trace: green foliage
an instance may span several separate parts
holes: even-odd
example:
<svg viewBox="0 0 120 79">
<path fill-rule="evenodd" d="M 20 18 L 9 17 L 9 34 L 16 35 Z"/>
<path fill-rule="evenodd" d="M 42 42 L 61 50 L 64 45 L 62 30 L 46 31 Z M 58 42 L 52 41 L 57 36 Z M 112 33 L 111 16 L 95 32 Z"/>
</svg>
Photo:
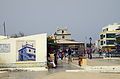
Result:
<svg viewBox="0 0 120 79">
<path fill-rule="evenodd" d="M 120 44 L 120 38 L 116 38 L 116 43 Z"/>
<path fill-rule="evenodd" d="M 52 44 L 54 43 L 54 39 L 53 39 L 49 37 L 47 37 L 47 43 L 49 44 L 53 43 Z"/>
<path fill-rule="evenodd" d="M 47 37 L 47 47 L 48 51 L 47 49 L 48 53 L 50 53 L 56 50 L 57 48 L 57 43 L 55 43 L 55 40 L 49 37 Z"/>
<path fill-rule="evenodd" d="M 14 34 L 11 36 L 9 37 L 13 38 L 24 37 L 25 36 L 23 32 L 19 32 L 18 34 Z"/>
</svg>

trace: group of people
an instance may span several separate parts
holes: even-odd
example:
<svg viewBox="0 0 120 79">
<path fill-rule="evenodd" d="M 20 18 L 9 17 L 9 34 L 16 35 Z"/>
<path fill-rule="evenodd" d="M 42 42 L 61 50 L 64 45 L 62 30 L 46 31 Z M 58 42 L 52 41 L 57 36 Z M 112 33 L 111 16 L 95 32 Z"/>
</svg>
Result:
<svg viewBox="0 0 120 79">
<path fill-rule="evenodd" d="M 69 63 L 72 62 L 72 55 L 73 55 L 73 50 L 71 48 L 67 48 L 67 49 L 58 49 L 58 50 L 53 51 L 53 53 L 51 53 L 48 55 L 49 58 L 48 60 L 49 62 L 52 63 L 55 68 L 57 65 L 58 60 L 63 60 L 63 59 L 67 60 L 68 63 L 68 65 Z M 92 49 L 92 48 L 86 48 L 86 50 L 81 52 L 78 52 L 79 53 L 79 56 L 85 56 L 85 57 L 88 57 L 89 59 L 92 59 L 93 57 L 92 55 L 96 50 Z M 99 52 L 99 56 L 102 56 L 103 50 L 100 49 L 98 51 Z M 80 53 L 82 53 L 80 54 Z M 81 55 L 82 54 L 82 55 Z"/>
<path fill-rule="evenodd" d="M 92 56 L 93 50 L 92 48 L 87 48 L 85 52 L 90 60 L 91 58 L 92 60 Z"/>
<path fill-rule="evenodd" d="M 111 53 L 111 52 L 116 50 L 112 49 L 114 50 L 108 49 L 98 49 L 99 57 L 103 56 L 102 57 L 104 56 L 105 57 L 107 53 L 109 57 Z"/>
<path fill-rule="evenodd" d="M 73 51 L 71 50 L 73 49 L 69 48 L 67 49 L 63 49 L 65 50 L 60 49 L 56 51 L 51 52 L 53 53 L 48 53 L 47 57 L 48 55 L 48 61 L 51 65 L 52 63 L 52 65 L 55 69 L 57 66 L 57 61 L 59 60 L 63 60 L 64 58 L 68 58 L 68 63 L 72 62 L 72 56 L 71 56 Z"/>
<path fill-rule="evenodd" d="M 72 62 L 72 55 L 73 55 L 73 50 L 71 48 L 67 48 L 67 49 L 58 49 L 53 51 L 52 53 L 48 53 L 48 62 L 50 62 L 51 64 L 53 64 L 53 67 L 56 67 L 57 65 L 58 60 L 63 60 L 63 59 L 67 59 L 68 62 L 68 64 L 71 62 Z M 99 53 L 99 57 L 101 57 L 101 56 L 103 57 L 104 56 L 104 53 L 109 53 L 111 51 L 107 49 L 108 50 L 98 49 L 98 50 L 96 50 L 92 48 L 86 48 L 85 51 L 82 51 L 82 53 L 81 52 L 78 52 L 79 53 L 79 58 L 80 56 L 85 56 L 85 57 L 88 57 L 89 59 L 92 59 L 93 57 L 92 54 L 96 51 Z M 75 54 L 76 54 L 76 51 Z M 81 53 L 81 54 L 80 53 Z M 82 54 L 82 55 L 81 55 Z"/>
<path fill-rule="evenodd" d="M 69 49 L 60 50 L 62 49 L 59 50 L 57 54 L 58 54 L 58 59 L 63 60 L 63 58 L 68 58 L 68 62 L 72 62 L 72 56 L 71 56 L 73 51 L 72 50 L 71 48 L 67 48 Z"/>
<path fill-rule="evenodd" d="M 92 53 L 97 52 L 99 55 L 99 57 L 105 57 L 107 53 L 110 57 L 110 53 L 114 50 L 106 49 L 97 49 L 87 48 L 85 52 L 87 52 L 85 53 L 89 55 L 87 55 L 89 59 L 90 59 L 94 58 L 92 57 Z"/>
</svg>

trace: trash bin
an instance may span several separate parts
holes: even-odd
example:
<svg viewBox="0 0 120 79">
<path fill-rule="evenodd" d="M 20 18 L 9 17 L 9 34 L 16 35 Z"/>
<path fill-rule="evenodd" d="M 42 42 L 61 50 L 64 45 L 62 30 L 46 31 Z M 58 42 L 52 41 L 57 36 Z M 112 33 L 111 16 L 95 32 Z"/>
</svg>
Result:
<svg viewBox="0 0 120 79">
<path fill-rule="evenodd" d="M 85 57 L 81 57 L 80 55 L 79 59 L 79 63 L 78 61 L 79 65 L 80 66 L 86 66 L 87 64 L 87 58 Z"/>
</svg>

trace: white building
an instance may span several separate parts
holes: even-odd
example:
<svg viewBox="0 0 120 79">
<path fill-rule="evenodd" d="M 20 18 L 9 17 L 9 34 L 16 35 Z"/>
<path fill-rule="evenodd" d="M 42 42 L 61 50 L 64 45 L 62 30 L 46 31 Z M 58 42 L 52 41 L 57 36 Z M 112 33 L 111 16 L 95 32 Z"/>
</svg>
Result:
<svg viewBox="0 0 120 79">
<path fill-rule="evenodd" d="M 71 48 L 76 51 L 78 51 L 84 53 L 85 47 L 85 46 L 84 42 L 80 42 L 76 41 L 71 38 L 71 32 L 70 34 L 67 28 L 57 28 L 57 29 L 53 36 L 52 36 L 54 40 L 55 38 L 55 42 L 59 45 L 60 48 L 65 49 L 70 47 Z"/>
<path fill-rule="evenodd" d="M 56 40 L 71 40 L 71 34 L 69 33 L 67 28 L 57 28 L 57 30 L 54 35 Z"/>
<path fill-rule="evenodd" d="M 115 49 L 115 43 L 116 39 L 115 36 L 116 38 L 116 33 L 119 33 L 120 31 L 120 24 L 114 23 L 114 24 L 106 26 L 102 28 L 102 32 L 100 34 L 100 47 L 104 49 L 105 48 L 106 50 L 106 48 L 111 50 L 114 49 Z"/>
</svg>

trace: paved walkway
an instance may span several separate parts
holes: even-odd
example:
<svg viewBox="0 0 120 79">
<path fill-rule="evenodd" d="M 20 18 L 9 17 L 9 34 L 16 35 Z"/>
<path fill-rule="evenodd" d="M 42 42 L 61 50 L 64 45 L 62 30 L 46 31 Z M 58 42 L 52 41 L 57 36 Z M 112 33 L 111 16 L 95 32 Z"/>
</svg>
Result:
<svg viewBox="0 0 120 79">
<path fill-rule="evenodd" d="M 112 59 L 104 59 L 98 58 L 100 59 L 87 59 L 87 65 L 86 66 L 82 66 L 80 67 L 78 64 L 78 60 L 73 60 L 73 62 L 72 62 L 74 66 L 82 68 L 83 68 L 83 70 L 79 70 L 81 69 L 74 71 L 76 70 L 69 70 L 66 72 L 116 72 L 114 73 L 119 72 L 120 74 L 120 59 L 110 58 Z"/>
<path fill-rule="evenodd" d="M 115 73 L 117 74 L 111 73 L 96 73 L 90 72 L 92 73 L 88 72 L 58 72 L 60 73 L 55 73 L 47 76 L 42 79 L 119 79 L 120 79 L 120 73 Z M 42 78 L 35 78 L 37 79 L 41 79 Z"/>
<path fill-rule="evenodd" d="M 120 73 L 109 73 L 111 72 L 107 73 L 93 72 L 84 72 L 84 71 L 82 68 L 81 70 L 78 64 L 78 60 L 73 60 L 73 62 L 69 65 L 68 65 L 69 68 L 67 69 L 68 72 L 61 71 L 57 73 L 54 73 L 50 75 L 43 78 L 44 79 L 120 79 Z M 91 60 L 87 59 L 88 64 L 87 65 L 92 67 L 93 66 L 107 66 L 105 67 L 110 66 L 117 66 L 115 65 L 119 66 L 120 65 L 119 60 L 113 60 L 99 59 L 93 59 Z M 74 67 L 76 66 L 76 68 L 75 69 L 73 68 L 69 69 L 70 67 L 69 66 L 70 66 L 70 65 Z M 81 71 L 83 70 L 83 72 L 74 72 L 78 70 L 75 70 L 77 69 Z M 71 72 L 69 72 L 70 69 Z M 71 70 L 73 69 L 73 71 Z M 66 71 L 66 68 L 65 69 Z"/>
<path fill-rule="evenodd" d="M 48 71 L 40 72 L 30 72 L 26 71 L 14 72 L 10 72 L 0 73 L 0 79 L 43 79 L 48 78 L 49 79 L 49 77 L 51 77 L 53 75 L 58 74 L 59 76 L 59 73 L 66 73 L 66 70 L 78 70 L 79 68 L 70 64 L 68 64 L 64 61 L 59 61 L 58 67 L 57 68 L 49 69 Z M 57 78 L 59 79 L 59 77 Z"/>
<path fill-rule="evenodd" d="M 87 59 L 87 66 L 120 66 L 120 59 L 113 59 L 115 58 L 111 59 L 113 58 L 109 59 L 97 58 L 93 59 Z M 77 65 L 78 65 L 78 60 L 73 60 L 73 63 Z"/>
<path fill-rule="evenodd" d="M 63 71 L 64 72 L 67 70 L 77 70 L 82 68 L 75 66 L 77 65 L 73 65 L 73 63 L 68 64 L 67 61 L 63 60 L 61 61 L 59 61 L 58 64 L 57 68 L 53 68 L 48 70 L 50 73 L 54 73 Z"/>
<path fill-rule="evenodd" d="M 59 63 L 58 67 L 55 69 L 49 69 L 49 71 L 45 72 L 22 72 L 24 71 L 20 72 L 12 72 L 0 73 L 0 79 L 120 79 L 120 73 L 108 73 L 92 72 L 65 72 L 68 70 L 83 70 L 83 69 L 79 67 L 77 62 L 79 61 L 75 60 L 70 64 L 66 64 L 68 63 L 66 61 L 60 62 Z M 115 65 L 119 65 L 119 61 L 117 60 L 113 61 L 109 60 L 95 59 L 91 59 L 93 60 L 88 60 L 88 65 L 94 66 L 98 65 L 97 66 L 101 64 L 102 65 L 111 65 L 111 66 Z M 115 63 L 110 63 L 113 62 Z"/>
</svg>

